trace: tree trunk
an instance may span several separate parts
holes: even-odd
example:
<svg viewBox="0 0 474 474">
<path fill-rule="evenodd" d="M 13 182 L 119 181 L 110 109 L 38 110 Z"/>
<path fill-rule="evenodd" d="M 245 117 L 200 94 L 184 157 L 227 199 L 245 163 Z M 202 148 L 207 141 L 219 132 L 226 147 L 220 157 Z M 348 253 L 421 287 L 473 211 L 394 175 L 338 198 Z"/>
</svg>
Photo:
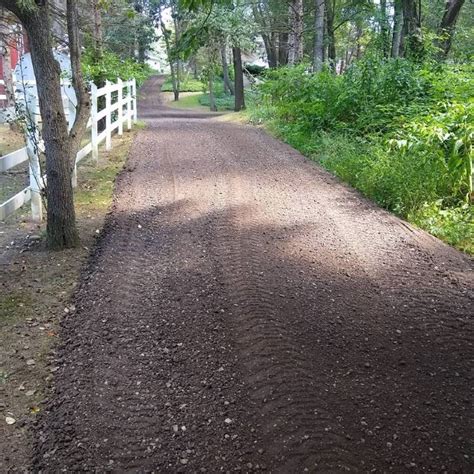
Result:
<svg viewBox="0 0 474 474">
<path fill-rule="evenodd" d="M 103 40 L 102 17 L 101 8 L 99 4 L 99 0 L 92 0 L 93 14 L 93 19 L 94 23 L 93 28 L 93 35 L 94 49 L 95 55 L 97 60 L 101 59 L 103 55 Z"/>
<path fill-rule="evenodd" d="M 439 38 L 437 41 L 437 45 L 440 50 L 440 56 L 445 59 L 448 55 L 451 48 L 452 40 L 459 14 L 465 0 L 447 0 L 444 13 L 438 29 L 438 34 Z"/>
<path fill-rule="evenodd" d="M 328 58 L 329 64 L 332 70 L 336 72 L 337 59 L 336 56 L 336 43 L 334 27 L 335 7 L 335 0 L 326 0 L 326 26 L 328 41 Z"/>
<path fill-rule="evenodd" d="M 244 86 L 243 75 L 242 59 L 241 54 L 241 49 L 238 47 L 232 47 L 235 80 L 235 105 L 234 110 L 237 112 L 245 108 Z"/>
<path fill-rule="evenodd" d="M 392 43 L 391 52 L 391 56 L 396 59 L 401 53 L 402 38 L 403 20 L 403 12 L 401 0 L 394 0 L 394 11 Z"/>
<path fill-rule="evenodd" d="M 289 7 L 289 27 L 290 31 L 288 37 L 288 64 L 293 65 L 299 63 L 303 58 L 303 32 L 304 28 L 303 19 L 303 0 L 291 0 Z"/>
<path fill-rule="evenodd" d="M 195 56 L 192 58 L 191 65 L 191 66 L 193 74 L 193 78 L 196 80 L 198 80 L 199 79 L 198 68 L 197 60 Z"/>
<path fill-rule="evenodd" d="M 209 89 L 209 94 L 210 110 L 213 111 L 217 111 L 215 100 L 213 85 L 213 74 L 211 73 L 209 73 L 209 81 L 208 85 Z"/>
<path fill-rule="evenodd" d="M 234 88 L 229 76 L 227 57 L 227 47 L 225 43 L 224 43 L 221 48 L 221 59 L 223 72 L 224 90 L 225 93 L 229 93 L 230 95 L 234 95 Z"/>
<path fill-rule="evenodd" d="M 274 41 L 271 38 L 271 37 L 265 34 L 262 34 L 262 36 L 267 56 L 268 63 L 270 68 L 275 68 L 278 66 L 278 62 L 277 53 Z"/>
<path fill-rule="evenodd" d="M 50 248 L 57 249 L 73 247 L 78 244 L 79 238 L 75 222 L 75 212 L 73 200 L 73 190 L 71 180 L 71 168 L 74 158 L 68 134 L 68 126 L 63 109 L 60 84 L 60 67 L 53 55 L 48 10 L 46 6 L 37 8 L 37 12 L 29 14 L 25 19 L 24 23 L 30 42 L 32 61 L 36 79 L 40 108 L 43 124 L 42 131 L 45 147 L 47 183 L 46 189 L 47 203 L 47 243 Z"/>
<path fill-rule="evenodd" d="M 169 30 L 167 30 L 165 25 L 162 19 L 160 17 L 160 26 L 165 42 L 165 48 L 169 63 L 173 90 L 174 96 L 174 101 L 179 101 L 179 90 L 176 73 L 174 65 L 174 61 L 172 58 L 171 53 L 170 34 Z"/>
<path fill-rule="evenodd" d="M 278 36 L 278 65 L 280 66 L 284 66 L 288 64 L 288 33 L 279 33 Z"/>
<path fill-rule="evenodd" d="M 380 31 L 382 47 L 382 53 L 384 57 L 388 57 L 390 48 L 389 35 L 389 28 L 387 14 L 387 4 L 386 0 L 380 0 Z"/>
<path fill-rule="evenodd" d="M 76 156 L 86 125 L 90 110 L 90 99 L 84 83 L 81 68 L 81 49 L 78 24 L 77 3 L 73 0 L 67 0 L 66 13 L 73 85 L 77 99 L 76 119 L 69 133 L 62 101 L 60 82 L 61 69 L 53 54 L 51 30 L 51 20 L 48 2 L 37 2 L 35 9 L 24 9 L 16 0 L 0 0 L 0 5 L 14 13 L 24 26 L 29 39 L 33 68 L 35 75 L 42 122 L 42 134 L 45 147 L 47 183 L 46 189 L 47 203 L 47 245 L 53 249 L 61 249 L 76 246 L 79 241 L 75 220 L 75 214 L 71 176 Z"/>
<path fill-rule="evenodd" d="M 176 61 L 176 88 L 174 91 L 175 101 L 179 100 L 179 96 L 181 83 L 181 72 L 182 68 L 181 59 L 178 57 Z M 175 44 L 178 44 L 181 34 L 180 26 L 181 26 L 178 19 L 174 15 L 175 37 Z"/>
<path fill-rule="evenodd" d="M 313 71 L 318 72 L 322 71 L 323 67 L 324 59 L 324 28 L 325 6 L 325 0 L 315 0 L 315 34 L 313 56 Z"/>
<path fill-rule="evenodd" d="M 143 42 L 139 41 L 138 44 L 138 61 L 140 64 L 144 64 L 146 60 L 146 46 Z"/>
<path fill-rule="evenodd" d="M 409 56 L 419 61 L 423 55 L 423 46 L 421 28 L 421 17 L 417 7 L 417 0 L 402 0 L 403 16 L 403 32 L 404 52 L 404 56 Z"/>
</svg>

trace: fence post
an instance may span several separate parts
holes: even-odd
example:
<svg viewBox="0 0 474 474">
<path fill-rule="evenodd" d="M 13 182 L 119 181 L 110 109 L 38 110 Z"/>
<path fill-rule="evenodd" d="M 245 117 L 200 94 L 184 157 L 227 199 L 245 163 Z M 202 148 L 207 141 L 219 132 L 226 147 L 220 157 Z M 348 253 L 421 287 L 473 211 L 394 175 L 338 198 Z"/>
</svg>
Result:
<svg viewBox="0 0 474 474">
<path fill-rule="evenodd" d="M 127 126 L 128 130 L 131 130 L 132 126 L 132 83 L 130 79 L 127 83 Z"/>
<path fill-rule="evenodd" d="M 106 81 L 106 116 L 105 114 L 106 122 L 106 150 L 108 151 L 112 148 L 111 135 L 111 111 L 110 111 L 112 103 L 111 98 L 111 85 L 110 81 Z"/>
<path fill-rule="evenodd" d="M 136 81 L 135 77 L 132 81 L 133 87 L 133 120 L 134 124 L 136 124 L 138 119 L 137 116 L 137 92 Z"/>
<path fill-rule="evenodd" d="M 68 111 L 69 109 L 68 118 L 68 130 L 69 132 L 72 128 L 76 119 L 76 106 L 73 102 L 68 95 Z M 77 187 L 77 168 L 76 157 L 74 157 L 74 164 L 72 173 L 71 178 L 72 185 L 73 187 Z"/>
<path fill-rule="evenodd" d="M 94 161 L 97 162 L 98 160 L 98 124 L 97 117 L 98 109 L 97 90 L 97 86 L 93 83 L 90 84 L 91 88 L 91 136 L 92 156 Z"/>
<path fill-rule="evenodd" d="M 117 79 L 118 89 L 118 135 L 121 136 L 123 135 L 123 81 L 119 78 Z"/>
</svg>

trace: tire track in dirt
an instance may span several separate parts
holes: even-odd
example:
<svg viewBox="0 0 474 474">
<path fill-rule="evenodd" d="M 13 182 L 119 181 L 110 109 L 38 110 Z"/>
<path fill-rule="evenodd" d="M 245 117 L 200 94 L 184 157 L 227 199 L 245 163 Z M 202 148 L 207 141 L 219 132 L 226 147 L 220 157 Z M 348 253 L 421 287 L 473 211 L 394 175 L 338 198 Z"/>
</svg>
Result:
<svg viewBox="0 0 474 474">
<path fill-rule="evenodd" d="M 58 355 L 54 394 L 39 423 L 35 471 L 156 472 L 371 472 L 469 472 L 469 369 L 472 358 L 472 261 L 377 208 L 287 146 L 254 128 L 216 121 L 211 115 L 163 108 L 156 90 L 162 79 L 153 78 L 141 90 L 140 112 L 149 127 L 139 133 L 125 170 L 117 182 L 115 204 L 75 297 L 76 311 L 65 318 Z"/>
<path fill-rule="evenodd" d="M 234 301 L 233 329 L 236 334 L 236 342 L 247 371 L 247 381 L 256 412 L 262 421 L 260 429 L 263 438 L 275 440 L 270 452 L 274 469 L 279 472 L 299 472 L 316 469 L 322 472 L 357 470 L 357 456 L 348 444 L 342 428 L 318 395 L 322 382 L 314 368 L 314 363 L 300 346 L 297 336 L 293 337 L 291 325 L 286 313 L 280 309 L 277 301 L 288 296 L 280 293 L 284 291 L 284 282 L 278 283 L 269 279 L 267 252 L 262 246 L 262 234 L 274 224 L 261 213 L 256 204 L 259 187 L 251 172 L 245 183 L 245 192 L 239 175 L 244 174 L 235 166 L 226 173 L 233 177 L 228 199 L 233 203 L 233 213 L 220 220 L 216 229 L 219 257 L 226 271 L 228 287 L 230 288 L 229 301 Z M 265 178 L 270 181 L 277 180 L 275 173 L 265 168 Z M 232 143 L 224 143 L 226 152 L 232 149 Z"/>
</svg>

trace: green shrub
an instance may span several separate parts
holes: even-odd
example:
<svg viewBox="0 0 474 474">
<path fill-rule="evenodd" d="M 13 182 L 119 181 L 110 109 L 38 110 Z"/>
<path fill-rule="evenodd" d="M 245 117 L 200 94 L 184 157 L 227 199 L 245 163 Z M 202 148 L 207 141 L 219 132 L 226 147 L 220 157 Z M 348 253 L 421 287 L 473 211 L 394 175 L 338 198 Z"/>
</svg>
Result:
<svg viewBox="0 0 474 474">
<path fill-rule="evenodd" d="M 148 65 L 139 63 L 131 59 L 124 60 L 114 53 L 107 51 L 104 52 L 102 58 L 98 61 L 95 53 L 93 49 L 87 49 L 82 56 L 82 66 L 84 74 L 87 79 L 96 83 L 100 84 L 107 80 L 114 82 L 119 78 L 123 80 L 127 80 L 135 78 L 139 86 L 152 74 L 152 70 Z"/>
<path fill-rule="evenodd" d="M 306 65 L 267 71 L 264 82 L 251 96 L 249 116 L 251 121 L 266 124 L 279 136 L 293 146 L 314 159 L 381 205 L 464 250 L 472 252 L 472 247 L 464 243 L 472 230 L 472 207 L 467 204 L 472 193 L 472 147 L 474 136 L 474 68 L 469 65 L 457 66 L 421 65 L 405 59 L 382 59 L 369 56 L 356 63 L 344 75 L 336 76 L 327 71 L 312 75 Z"/>
<path fill-rule="evenodd" d="M 474 206 L 466 204 L 459 207 L 451 208 L 444 207 L 442 200 L 427 204 L 417 211 L 409 216 L 409 220 L 418 226 L 428 231 L 435 236 L 460 249 L 470 254 L 474 254 Z"/>
</svg>

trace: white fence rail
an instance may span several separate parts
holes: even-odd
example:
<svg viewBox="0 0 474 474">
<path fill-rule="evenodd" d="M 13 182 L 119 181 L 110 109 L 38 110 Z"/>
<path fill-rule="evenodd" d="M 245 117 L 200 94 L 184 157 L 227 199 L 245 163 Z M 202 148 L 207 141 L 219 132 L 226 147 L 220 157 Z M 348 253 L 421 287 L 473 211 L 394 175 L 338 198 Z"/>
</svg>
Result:
<svg viewBox="0 0 474 474">
<path fill-rule="evenodd" d="M 77 153 L 72 180 L 73 186 L 77 186 L 77 164 L 90 154 L 97 162 L 99 151 L 99 146 L 104 140 L 106 150 L 110 150 L 112 146 L 112 135 L 116 130 L 119 136 L 123 134 L 124 124 L 130 130 L 132 126 L 137 120 L 136 81 L 132 80 L 125 82 L 119 79 L 115 84 L 107 81 L 104 87 L 99 88 L 91 82 L 91 114 L 86 128 L 90 131 L 90 139 Z M 27 143 L 27 146 L 4 156 L 0 157 L 0 172 L 4 172 L 24 162 L 29 162 L 29 185 L 6 201 L 0 204 L 0 222 L 31 200 L 32 218 L 36 221 L 42 221 L 43 215 L 41 193 L 47 176 L 41 176 L 39 156 L 35 152 L 35 147 L 33 143 Z M 76 113 L 76 105 L 69 97 L 63 96 L 65 110 L 70 128 L 74 122 Z M 33 100 L 27 105 L 33 116 L 38 117 L 38 103 Z M 105 107 L 100 109 L 98 105 L 100 97 L 105 97 Z M 105 118 L 105 128 L 99 134 L 99 122 Z M 0 94 L 0 100 L 4 97 Z"/>
<path fill-rule="evenodd" d="M 8 97 L 4 94 L 0 94 L 0 101 L 2 100 L 6 100 L 7 98 Z M 5 85 L 4 80 L 1 80 L 0 78 L 0 86 L 4 86 Z"/>
</svg>

